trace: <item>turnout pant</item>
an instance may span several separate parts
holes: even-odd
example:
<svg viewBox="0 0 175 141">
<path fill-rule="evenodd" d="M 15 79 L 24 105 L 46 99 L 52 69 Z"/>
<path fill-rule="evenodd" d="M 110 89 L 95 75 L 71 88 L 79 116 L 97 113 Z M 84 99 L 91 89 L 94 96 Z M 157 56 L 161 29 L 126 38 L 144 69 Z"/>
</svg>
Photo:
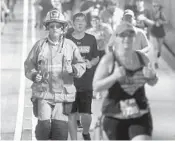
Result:
<svg viewBox="0 0 175 141">
<path fill-rule="evenodd" d="M 62 103 L 51 104 L 45 100 L 38 100 L 38 123 L 37 123 L 35 131 L 37 141 L 38 140 L 67 140 L 68 138 L 68 116 L 63 114 L 63 107 Z"/>
</svg>

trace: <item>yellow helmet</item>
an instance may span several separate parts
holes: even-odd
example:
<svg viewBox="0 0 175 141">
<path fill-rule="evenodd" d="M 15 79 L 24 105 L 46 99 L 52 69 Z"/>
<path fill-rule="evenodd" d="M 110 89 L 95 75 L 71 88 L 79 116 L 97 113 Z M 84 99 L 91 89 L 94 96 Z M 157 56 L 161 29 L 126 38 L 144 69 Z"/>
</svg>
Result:
<svg viewBox="0 0 175 141">
<path fill-rule="evenodd" d="M 55 22 L 61 23 L 65 26 L 67 26 L 68 23 L 67 22 L 65 19 L 64 15 L 58 10 L 56 9 L 57 8 L 53 9 L 48 12 L 44 21 L 44 25 L 45 27 L 48 23 Z"/>
</svg>

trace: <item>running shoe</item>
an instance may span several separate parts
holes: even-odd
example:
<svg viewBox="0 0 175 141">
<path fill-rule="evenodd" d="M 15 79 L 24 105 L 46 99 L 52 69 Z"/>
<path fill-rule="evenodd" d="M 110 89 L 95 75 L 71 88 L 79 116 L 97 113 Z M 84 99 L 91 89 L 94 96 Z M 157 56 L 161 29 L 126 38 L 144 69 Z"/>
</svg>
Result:
<svg viewBox="0 0 175 141">
<path fill-rule="evenodd" d="M 87 134 L 83 134 L 82 132 L 82 135 L 85 141 L 86 140 L 91 140 L 90 134 L 89 133 Z"/>
</svg>

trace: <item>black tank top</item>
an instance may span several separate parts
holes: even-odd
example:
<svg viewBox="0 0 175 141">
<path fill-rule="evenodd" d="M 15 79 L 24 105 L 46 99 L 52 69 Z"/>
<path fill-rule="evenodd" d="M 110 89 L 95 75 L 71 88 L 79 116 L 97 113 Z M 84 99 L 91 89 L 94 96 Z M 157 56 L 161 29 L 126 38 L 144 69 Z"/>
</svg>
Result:
<svg viewBox="0 0 175 141">
<path fill-rule="evenodd" d="M 107 96 L 106 97 L 103 102 L 102 109 L 102 113 L 105 114 L 116 114 L 121 112 L 120 109 L 120 103 L 119 105 L 120 100 L 124 100 L 133 98 L 135 99 L 137 103 L 139 108 L 142 109 L 147 109 L 148 107 L 148 101 L 145 94 L 145 90 L 144 86 L 141 87 L 136 90 L 133 95 L 131 95 L 124 91 L 119 82 L 117 82 L 107 91 L 109 91 Z M 144 62 L 140 53 L 136 51 L 137 54 L 140 62 L 140 64 L 142 64 L 140 68 L 136 70 L 132 71 L 133 70 L 127 70 L 126 68 L 126 73 L 130 75 L 134 75 L 137 71 L 141 71 L 142 70 L 145 63 Z M 120 65 L 119 61 L 118 61 L 115 59 L 119 64 Z"/>
</svg>

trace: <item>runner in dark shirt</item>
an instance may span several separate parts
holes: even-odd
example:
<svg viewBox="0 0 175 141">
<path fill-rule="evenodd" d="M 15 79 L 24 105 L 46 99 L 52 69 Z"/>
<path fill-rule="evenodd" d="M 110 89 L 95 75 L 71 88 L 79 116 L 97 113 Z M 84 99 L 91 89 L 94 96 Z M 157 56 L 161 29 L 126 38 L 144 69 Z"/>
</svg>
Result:
<svg viewBox="0 0 175 141">
<path fill-rule="evenodd" d="M 72 34 L 69 34 L 67 37 L 67 38 L 72 40 L 78 47 L 80 50 L 80 52 L 82 56 L 85 60 L 92 60 L 94 58 L 98 57 L 98 53 L 96 40 L 95 37 L 89 34 L 85 33 L 84 37 L 81 39 L 77 39 L 72 36 Z M 92 89 L 92 81 L 94 72 L 94 68 L 93 66 L 91 70 L 91 68 L 86 70 L 85 74 L 79 79 L 75 79 L 74 81 L 78 91 L 91 91 Z"/>
<path fill-rule="evenodd" d="M 83 128 L 83 137 L 86 141 L 91 139 L 90 137 L 89 130 L 91 123 L 92 119 L 91 114 L 91 106 L 93 93 L 92 88 L 92 82 L 94 74 L 95 68 L 99 60 L 98 52 L 97 47 L 97 43 L 95 37 L 92 35 L 85 33 L 87 23 L 86 22 L 86 16 L 82 13 L 77 13 L 73 18 L 74 30 L 72 34 L 67 35 L 67 37 L 71 40 L 79 47 L 80 51 L 80 52 L 86 63 L 86 71 L 83 76 L 79 79 L 74 79 L 75 84 L 77 91 L 76 99 L 73 105 L 72 109 L 72 113 L 69 117 L 69 121 L 70 135 L 72 140 L 76 140 L 77 138 L 77 128 L 76 116 L 75 112 L 79 112 L 81 116 L 81 121 Z"/>
</svg>

